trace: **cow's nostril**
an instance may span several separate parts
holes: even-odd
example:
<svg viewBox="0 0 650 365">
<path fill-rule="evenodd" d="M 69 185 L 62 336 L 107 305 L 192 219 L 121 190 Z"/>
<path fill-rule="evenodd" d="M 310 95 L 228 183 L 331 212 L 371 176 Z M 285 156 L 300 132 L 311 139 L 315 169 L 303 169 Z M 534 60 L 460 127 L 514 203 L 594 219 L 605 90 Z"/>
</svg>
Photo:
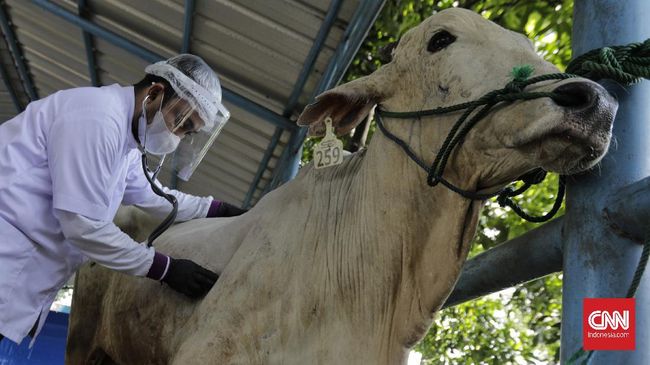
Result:
<svg viewBox="0 0 650 365">
<path fill-rule="evenodd" d="M 572 82 L 561 85 L 552 92 L 558 95 L 552 98 L 554 102 L 560 106 L 581 109 L 591 107 L 595 102 L 597 98 L 597 92 L 591 84 L 584 82 Z"/>
</svg>

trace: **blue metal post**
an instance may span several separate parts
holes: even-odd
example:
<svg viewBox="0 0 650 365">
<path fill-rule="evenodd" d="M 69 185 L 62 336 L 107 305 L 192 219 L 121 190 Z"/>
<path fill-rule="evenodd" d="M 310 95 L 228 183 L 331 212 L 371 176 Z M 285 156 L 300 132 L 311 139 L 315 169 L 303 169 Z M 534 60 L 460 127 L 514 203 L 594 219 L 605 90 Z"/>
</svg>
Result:
<svg viewBox="0 0 650 365">
<path fill-rule="evenodd" d="M 31 101 L 37 100 L 38 96 L 25 62 L 25 58 L 19 46 L 15 35 L 4 6 L 0 3 L 0 28 L 1 28 L 10 51 L 12 54 L 17 70 L 27 94 Z"/>
<path fill-rule="evenodd" d="M 255 176 L 250 186 L 242 205 L 243 208 L 247 208 L 250 206 L 253 196 L 266 169 L 274 151 L 278 144 L 281 136 L 284 130 L 280 128 L 276 128 L 274 133 L 268 145 L 262 160 L 261 161 Z"/>
<path fill-rule="evenodd" d="M 627 237 L 638 241 L 643 242 L 648 229 L 648 222 L 650 222 L 650 177 L 647 178 L 627 186 L 626 186 L 614 194 L 609 196 L 603 213 L 613 229 Z"/>
<path fill-rule="evenodd" d="M 454 306 L 467 301 L 539 278 L 562 270 L 562 244 L 561 233 L 564 228 L 564 218 L 560 217 L 478 255 L 465 263 L 457 283 L 442 308 Z"/>
<path fill-rule="evenodd" d="M 52 13 L 77 26 L 83 30 L 131 53 L 149 62 L 157 62 L 166 58 L 141 46 L 98 25 L 86 20 L 56 4 L 46 0 L 31 0 L 34 4 Z M 268 122 L 283 128 L 293 130 L 297 128 L 295 123 L 265 107 L 246 98 L 222 86 L 222 94 L 224 100 L 255 115 Z"/>
<path fill-rule="evenodd" d="M 83 36 L 87 60 L 90 79 L 93 86 L 99 86 L 100 84 L 98 77 L 95 57 L 94 50 L 94 43 L 91 34 L 83 30 Z M 84 18 L 88 18 L 88 9 L 86 0 L 78 0 L 78 10 L 79 16 Z"/>
<path fill-rule="evenodd" d="M 641 245 L 620 236 L 610 228 L 602 214 L 607 196 L 624 186 L 650 175 L 650 154 L 647 147 L 650 140 L 650 83 L 644 81 L 625 90 L 616 89 L 620 104 L 614 127 L 614 135 L 617 141 L 603 160 L 600 169 L 575 178 L 568 183 L 566 223 L 564 247 L 563 302 L 561 356 L 563 362 L 582 346 L 582 306 L 584 297 L 624 297 L 630 283 L 641 252 Z M 617 45 L 641 41 L 650 37 L 650 0 L 577 0 L 574 6 L 573 51 L 576 57 L 591 49 L 609 45 Z M 636 351 L 596 351 L 590 364 L 650 364 L 650 275 L 646 274 L 638 289 L 636 297 Z"/>
<path fill-rule="evenodd" d="M 286 107 L 283 114 L 286 118 L 290 117 L 292 112 L 296 105 L 308 78 L 312 71 L 318 56 L 322 49 L 329 33 L 338 15 L 342 0 L 332 0 L 322 24 L 317 34 L 313 44 L 304 63 L 303 67 L 295 84 Z M 261 162 L 255 177 L 250 187 L 243 204 L 244 208 L 248 206 L 257 187 L 264 171 L 266 169 L 272 153 L 277 146 L 282 130 L 277 128 Z M 280 167 L 279 163 L 276 169 Z"/>
<path fill-rule="evenodd" d="M 306 84 L 307 80 L 313 69 L 318 56 L 322 49 L 329 33 L 338 15 L 342 0 L 332 0 L 325 17 L 307 57 L 293 89 L 286 107 L 283 113 L 284 117 L 290 117 Z M 261 178 L 268 165 L 269 160 L 279 141 L 279 138 L 282 133 L 281 129 L 277 128 L 261 162 L 255 177 L 250 187 L 243 204 L 244 207 L 249 206 L 253 195 L 257 188 Z M 280 169 L 280 164 L 277 164 L 276 169 Z"/>
<path fill-rule="evenodd" d="M 311 99 L 334 86 L 339 82 L 344 75 L 345 71 L 358 50 L 373 24 L 386 0 L 363 0 L 358 6 L 344 34 L 342 42 L 338 47 L 316 89 Z M 276 172 L 280 174 L 271 188 L 273 188 L 277 185 L 289 180 L 296 176 L 299 166 L 302 153 L 302 145 L 309 129 L 304 127 L 293 134 L 291 139 L 287 146 L 288 151 L 281 163 L 283 169 Z"/>
</svg>

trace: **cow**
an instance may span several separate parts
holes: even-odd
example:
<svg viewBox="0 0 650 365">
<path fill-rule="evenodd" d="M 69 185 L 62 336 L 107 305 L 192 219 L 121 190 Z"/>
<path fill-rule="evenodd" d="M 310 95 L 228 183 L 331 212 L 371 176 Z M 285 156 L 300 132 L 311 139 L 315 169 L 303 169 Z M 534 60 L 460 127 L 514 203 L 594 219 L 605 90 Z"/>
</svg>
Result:
<svg viewBox="0 0 650 365">
<path fill-rule="evenodd" d="M 156 249 L 171 256 L 189 258 L 221 275 L 217 283 L 204 298 L 195 302 L 152 280 L 121 275 L 96 265 L 84 267 L 78 274 L 72 306 L 66 358 L 67 364 L 102 363 L 137 364 L 405 364 L 410 350 L 427 332 L 433 318 L 453 289 L 469 250 L 483 202 L 466 198 L 440 185 L 429 187 L 426 173 L 384 134 L 376 133 L 367 148 L 344 158 L 342 164 L 318 170 L 311 163 L 301 169 L 297 177 L 262 198 L 248 213 L 235 218 L 195 220 L 173 226 L 156 241 Z M 387 111 L 413 111 L 468 102 L 509 83 L 513 66 L 531 65 L 536 75 L 560 72 L 536 53 L 530 39 L 501 27 L 468 10 L 451 9 L 436 13 L 405 34 L 392 52 L 392 60 L 371 74 L 324 92 L 305 108 L 298 121 L 316 135 L 323 134 L 325 119 L 331 118 L 335 134 L 342 135 L 352 130 L 374 106 Z M 570 175 L 595 166 L 608 149 L 617 102 L 599 85 L 584 78 L 575 78 L 531 85 L 525 91 L 554 91 L 570 96 L 563 103 L 547 97 L 501 104 L 473 127 L 449 159 L 443 174 L 447 181 L 469 192 L 496 192 L 526 172 L 538 168 Z M 460 112 L 446 114 L 405 119 L 383 118 L 386 128 L 404 140 L 422 160 L 431 162 Z"/>
</svg>

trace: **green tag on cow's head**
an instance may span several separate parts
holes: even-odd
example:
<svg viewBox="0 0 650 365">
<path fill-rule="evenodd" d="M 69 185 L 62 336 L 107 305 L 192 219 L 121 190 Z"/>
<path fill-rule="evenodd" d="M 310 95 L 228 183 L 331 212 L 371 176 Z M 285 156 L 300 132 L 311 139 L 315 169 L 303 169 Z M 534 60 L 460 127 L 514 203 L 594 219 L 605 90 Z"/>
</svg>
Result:
<svg viewBox="0 0 650 365">
<path fill-rule="evenodd" d="M 523 64 L 525 65 L 514 66 L 511 72 L 511 75 L 514 79 L 514 81 L 520 81 L 518 82 L 524 81 L 533 74 L 534 70 L 534 66 L 527 64 Z"/>
</svg>

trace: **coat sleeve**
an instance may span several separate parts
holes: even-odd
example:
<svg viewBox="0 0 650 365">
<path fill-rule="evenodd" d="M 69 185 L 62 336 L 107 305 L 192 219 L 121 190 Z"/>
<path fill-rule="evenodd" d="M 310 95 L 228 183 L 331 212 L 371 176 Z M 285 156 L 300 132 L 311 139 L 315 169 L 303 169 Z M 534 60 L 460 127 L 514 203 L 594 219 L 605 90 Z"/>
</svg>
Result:
<svg viewBox="0 0 650 365">
<path fill-rule="evenodd" d="M 99 221 L 68 211 L 55 209 L 55 215 L 60 223 L 62 231 L 68 242 L 75 246 L 87 257 L 105 267 L 131 275 L 144 276 L 150 272 L 156 253 L 153 247 L 148 247 L 144 244 L 138 244 L 111 222 Z"/>
<path fill-rule="evenodd" d="M 121 159 L 121 133 L 117 122 L 111 113 L 93 109 L 83 109 L 69 113 L 60 116 L 52 122 L 46 143 L 46 149 L 52 185 L 53 208 L 80 214 L 96 220 L 109 221 L 114 217 L 109 217 L 111 198 L 110 193 L 113 189 L 115 181 L 114 172 Z"/>
<path fill-rule="evenodd" d="M 125 205 L 134 205 L 152 215 L 159 218 L 164 218 L 171 210 L 171 204 L 165 199 L 157 195 L 153 192 L 149 183 L 144 174 L 141 162 L 141 155 L 137 152 L 129 154 L 130 162 L 126 182 L 127 183 L 122 203 Z M 157 179 L 156 182 L 162 189 L 165 193 L 174 195 L 178 202 L 178 213 L 176 221 L 180 222 L 198 218 L 206 218 L 213 199 L 212 197 L 198 197 L 165 187 Z"/>
</svg>

